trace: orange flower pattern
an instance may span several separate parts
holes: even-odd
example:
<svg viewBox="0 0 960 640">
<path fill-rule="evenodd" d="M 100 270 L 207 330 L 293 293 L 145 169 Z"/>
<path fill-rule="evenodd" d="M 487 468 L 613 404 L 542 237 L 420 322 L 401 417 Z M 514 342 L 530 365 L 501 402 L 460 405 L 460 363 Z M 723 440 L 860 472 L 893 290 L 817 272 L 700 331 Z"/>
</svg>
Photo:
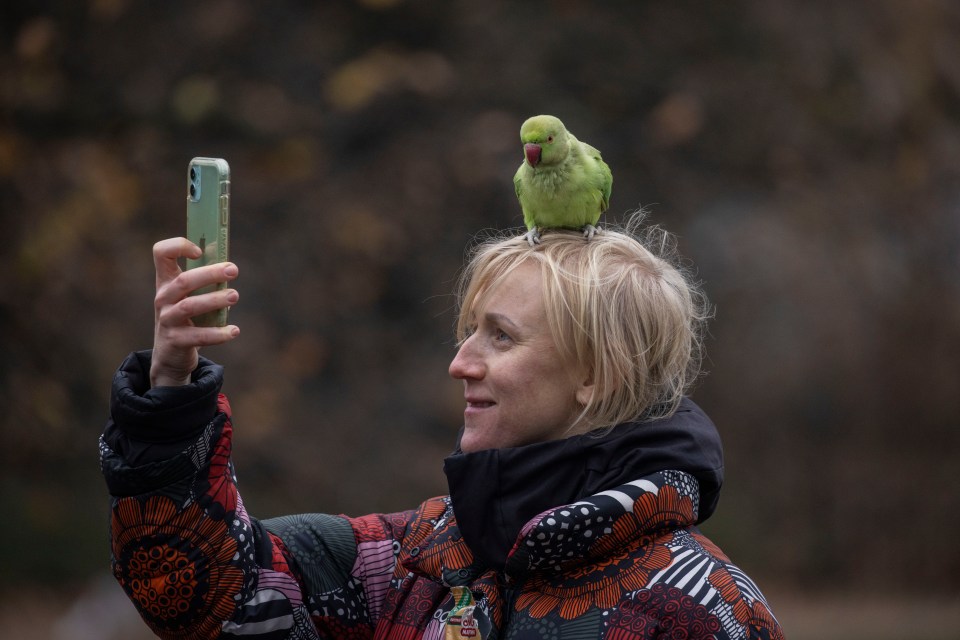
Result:
<svg viewBox="0 0 960 640">
<path fill-rule="evenodd" d="M 691 475 L 669 471 L 598 494 L 580 502 L 543 513 L 525 527 L 507 566 L 517 575 L 527 575 L 514 609 L 544 623 L 535 628 L 563 628 L 565 622 L 582 621 L 601 611 L 602 634 L 588 636 L 620 640 L 638 640 L 642 638 L 731 638 L 735 637 L 782 638 L 782 631 L 755 585 L 716 546 L 694 528 L 697 508 L 697 486 Z"/>
<path fill-rule="evenodd" d="M 254 525 L 240 502 L 230 460 L 231 425 L 228 413 L 220 413 L 193 445 L 168 461 L 150 465 L 140 475 L 101 439 L 102 467 L 112 487 L 129 487 L 124 496 L 111 499 L 111 553 L 114 576 L 157 637 L 168 639 L 195 639 L 218 638 L 225 629 L 250 637 L 249 629 L 265 625 L 277 632 L 288 629 L 294 632 L 286 637 L 299 639 L 318 638 L 303 605 L 283 541 L 262 531 L 268 551 L 258 567 L 254 542 Z M 219 405 L 222 410 L 230 410 L 222 395 Z M 138 493 L 151 486 L 164 488 Z"/>
<path fill-rule="evenodd" d="M 540 619 L 556 609 L 563 620 L 570 620 L 581 616 L 591 608 L 610 609 L 615 607 L 624 593 L 640 589 L 647 584 L 651 575 L 669 565 L 671 556 L 668 549 L 651 537 L 641 537 L 620 549 L 615 553 L 593 562 L 586 563 L 554 575 L 550 573 L 538 573 L 526 583 L 516 604 L 519 610 L 528 609 L 531 616 Z"/>
<path fill-rule="evenodd" d="M 242 590 L 245 578 L 241 569 L 231 562 L 238 551 L 237 541 L 228 535 L 224 521 L 204 518 L 198 504 L 194 503 L 181 511 L 169 497 L 157 495 L 142 501 L 135 498 L 122 498 L 114 505 L 112 527 L 116 577 L 147 623 L 157 635 L 166 638 L 192 637 L 201 638 L 218 638 L 221 620 L 229 618 L 233 610 L 233 596 Z"/>
<path fill-rule="evenodd" d="M 728 565 L 717 569 L 710 574 L 709 581 L 732 611 L 733 616 L 739 624 L 747 626 L 754 631 L 750 637 L 765 640 L 782 640 L 784 635 L 758 588 L 751 580 L 736 567 Z"/>
<path fill-rule="evenodd" d="M 670 485 L 665 485 L 655 493 L 651 492 L 643 493 L 634 502 L 631 511 L 625 513 L 613 523 L 610 533 L 600 539 L 590 548 L 590 555 L 601 557 L 636 538 L 640 534 L 653 534 L 691 525 L 695 519 L 691 496 L 681 496 L 676 488 Z"/>
<path fill-rule="evenodd" d="M 549 512 L 540 517 L 533 528 L 526 531 L 526 541 L 514 551 L 524 549 L 527 567 L 554 567 L 554 571 L 538 572 L 527 583 L 517 601 L 517 608 L 528 610 L 533 617 L 541 618 L 556 609 L 562 619 L 569 620 L 582 615 L 591 608 L 612 609 L 624 593 L 640 589 L 648 583 L 651 576 L 667 567 L 671 561 L 671 549 L 656 537 L 661 532 L 691 524 L 695 520 L 691 495 L 680 495 L 675 486 L 661 482 L 659 488 L 655 485 L 622 487 L 615 491 Z M 629 512 L 623 508 L 624 502 L 631 505 Z"/>
</svg>

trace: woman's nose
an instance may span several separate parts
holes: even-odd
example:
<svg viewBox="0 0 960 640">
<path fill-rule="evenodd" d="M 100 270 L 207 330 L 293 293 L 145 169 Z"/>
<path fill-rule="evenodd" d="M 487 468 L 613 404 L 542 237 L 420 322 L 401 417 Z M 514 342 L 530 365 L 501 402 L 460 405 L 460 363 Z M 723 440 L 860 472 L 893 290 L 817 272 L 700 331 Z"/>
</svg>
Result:
<svg viewBox="0 0 960 640">
<path fill-rule="evenodd" d="M 459 379 L 465 379 L 469 378 L 478 379 L 483 377 L 483 367 L 482 363 L 478 357 L 472 344 L 475 336 L 471 336 L 463 341 L 458 349 L 457 353 L 451 362 L 448 369 L 449 374 L 452 378 Z"/>
</svg>

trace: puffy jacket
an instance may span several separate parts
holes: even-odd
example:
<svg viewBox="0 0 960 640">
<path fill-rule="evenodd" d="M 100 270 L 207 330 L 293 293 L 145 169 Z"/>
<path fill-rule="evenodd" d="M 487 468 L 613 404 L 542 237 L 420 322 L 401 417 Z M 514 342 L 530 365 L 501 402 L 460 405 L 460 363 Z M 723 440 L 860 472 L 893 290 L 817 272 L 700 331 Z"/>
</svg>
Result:
<svg viewBox="0 0 960 640">
<path fill-rule="evenodd" d="M 115 375 L 110 418 L 100 442 L 101 464 L 111 495 L 111 549 L 114 574 L 148 625 L 162 638 L 283 638 L 482 639 L 559 638 L 627 640 L 643 638 L 783 638 L 780 628 L 757 586 L 694 526 L 714 511 L 722 478 L 720 443 L 711 421 L 688 399 L 672 418 L 617 427 L 602 436 L 589 435 L 511 449 L 452 455 L 444 462 L 451 495 L 428 500 L 412 511 L 358 517 L 305 514 L 259 521 L 248 514 L 238 493 L 230 457 L 233 428 L 228 400 L 219 394 L 223 369 L 203 359 L 190 386 L 148 389 L 149 352 L 132 353 Z"/>
</svg>

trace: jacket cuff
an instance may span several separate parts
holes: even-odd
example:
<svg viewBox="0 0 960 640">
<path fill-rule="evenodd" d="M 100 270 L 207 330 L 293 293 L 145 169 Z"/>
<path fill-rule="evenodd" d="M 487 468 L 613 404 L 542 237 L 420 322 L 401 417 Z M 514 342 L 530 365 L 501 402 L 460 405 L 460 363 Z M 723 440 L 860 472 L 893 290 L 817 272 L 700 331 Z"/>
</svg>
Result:
<svg viewBox="0 0 960 640">
<path fill-rule="evenodd" d="M 150 388 L 149 378 L 152 350 L 131 353 L 114 375 L 111 399 L 111 415 L 113 424 L 123 432 L 129 439 L 150 444 L 172 444 L 194 440 L 217 414 L 217 401 L 223 381 L 223 367 L 201 356 L 198 366 L 192 375 L 191 383 L 183 386 Z"/>
</svg>

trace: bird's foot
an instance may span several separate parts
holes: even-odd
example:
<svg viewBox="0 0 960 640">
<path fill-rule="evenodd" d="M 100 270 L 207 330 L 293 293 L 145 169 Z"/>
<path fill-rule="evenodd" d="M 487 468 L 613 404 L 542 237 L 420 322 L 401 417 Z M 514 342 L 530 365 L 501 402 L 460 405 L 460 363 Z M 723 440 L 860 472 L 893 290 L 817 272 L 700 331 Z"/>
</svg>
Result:
<svg viewBox="0 0 960 640">
<path fill-rule="evenodd" d="M 596 233 L 601 233 L 601 229 L 591 224 L 588 224 L 583 227 L 583 234 L 586 240 L 590 242 Z"/>
<path fill-rule="evenodd" d="M 527 232 L 524 236 L 528 243 L 531 248 L 541 243 L 539 230 L 535 227 Z"/>
</svg>

